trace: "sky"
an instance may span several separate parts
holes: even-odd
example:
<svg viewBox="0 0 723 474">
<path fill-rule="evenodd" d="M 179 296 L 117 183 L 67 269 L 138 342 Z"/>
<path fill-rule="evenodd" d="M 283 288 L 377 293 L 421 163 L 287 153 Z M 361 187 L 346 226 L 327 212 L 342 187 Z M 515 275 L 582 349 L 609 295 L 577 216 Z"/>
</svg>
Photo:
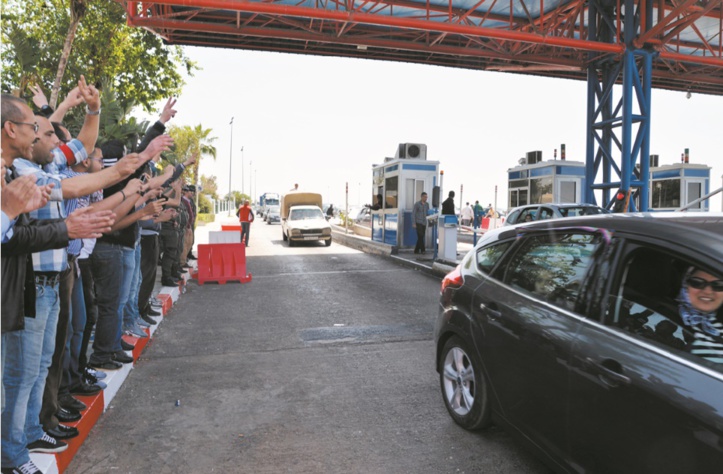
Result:
<svg viewBox="0 0 723 474">
<path fill-rule="evenodd" d="M 230 187 L 256 197 L 265 192 L 286 193 L 296 182 L 302 190 L 322 193 L 324 201 L 345 208 L 347 182 L 349 206 L 372 202 L 371 167 L 394 155 L 399 143 L 426 143 L 429 160 L 439 161 L 444 174 L 443 196 L 450 190 L 457 192 L 456 204 L 463 202 L 497 203 L 497 208 L 507 208 L 507 172 L 529 151 L 542 150 L 544 160 L 553 159 L 553 150 L 565 143 L 567 160 L 585 161 L 586 82 L 382 61 L 193 47 L 184 47 L 186 54 L 202 68 L 189 78 L 176 105 L 178 113 L 171 123 L 178 125 L 204 125 L 216 138 L 217 158 L 203 157 L 200 167 L 201 174 L 217 176 L 219 195 L 225 195 Z M 660 155 L 660 165 L 678 163 L 685 147 L 690 149 L 690 162 L 711 165 L 711 191 L 720 187 L 723 174 L 723 97 L 694 94 L 688 100 L 685 93 L 653 89 L 651 153 Z M 711 210 L 721 210 L 721 198 L 714 198 Z"/>
</svg>

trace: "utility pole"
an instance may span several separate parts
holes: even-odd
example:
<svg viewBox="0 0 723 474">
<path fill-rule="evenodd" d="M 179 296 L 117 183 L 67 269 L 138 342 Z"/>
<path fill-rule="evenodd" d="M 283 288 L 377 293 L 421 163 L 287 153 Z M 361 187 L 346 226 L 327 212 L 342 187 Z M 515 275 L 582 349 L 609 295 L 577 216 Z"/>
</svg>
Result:
<svg viewBox="0 0 723 474">
<path fill-rule="evenodd" d="M 232 153 L 233 147 L 232 143 L 233 135 L 233 125 L 234 117 L 232 117 L 230 123 L 231 128 L 230 141 L 230 149 L 229 172 L 229 182 L 228 199 L 231 199 L 231 180 L 232 172 L 231 174 L 232 168 Z M 231 217 L 231 210 L 229 204 L 228 211 L 228 216 Z"/>
<path fill-rule="evenodd" d="M 244 153 L 244 148 L 242 145 L 241 150 L 241 193 L 243 196 L 244 192 L 244 158 L 243 151 Z"/>
</svg>

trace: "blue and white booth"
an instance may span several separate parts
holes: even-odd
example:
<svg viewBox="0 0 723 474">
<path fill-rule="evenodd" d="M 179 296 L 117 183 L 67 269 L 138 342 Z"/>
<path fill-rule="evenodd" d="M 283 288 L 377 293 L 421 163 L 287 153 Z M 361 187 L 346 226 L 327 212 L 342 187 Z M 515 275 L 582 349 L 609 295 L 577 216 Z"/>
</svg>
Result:
<svg viewBox="0 0 723 474">
<path fill-rule="evenodd" d="M 427 160 L 426 144 L 404 143 L 399 146 L 394 158 L 386 158 L 383 164 L 373 165 L 373 204 L 377 203 L 380 195 L 382 208 L 372 211 L 372 227 L 371 236 L 372 240 L 403 248 L 413 248 L 416 244 L 416 232 L 412 225 L 412 214 L 414 203 L 420 199 L 422 192 L 426 192 L 431 207 L 433 187 L 439 184 L 439 162 Z M 427 247 L 432 248 L 432 232 L 427 232 Z"/>
<path fill-rule="evenodd" d="M 710 193 L 710 167 L 702 164 L 681 163 L 658 166 L 658 155 L 651 155 L 650 182 L 650 196 L 649 209 L 659 211 L 671 211 L 682 207 Z M 709 201 L 708 199 L 689 207 L 688 211 L 709 211 Z"/>
<path fill-rule="evenodd" d="M 554 203 L 582 203 L 586 184 L 585 171 L 585 163 L 564 160 L 564 150 L 560 160 L 554 160 L 542 161 L 542 151 L 528 152 L 526 157 L 519 160 L 519 165 L 508 170 L 508 209 L 530 204 Z"/>
</svg>

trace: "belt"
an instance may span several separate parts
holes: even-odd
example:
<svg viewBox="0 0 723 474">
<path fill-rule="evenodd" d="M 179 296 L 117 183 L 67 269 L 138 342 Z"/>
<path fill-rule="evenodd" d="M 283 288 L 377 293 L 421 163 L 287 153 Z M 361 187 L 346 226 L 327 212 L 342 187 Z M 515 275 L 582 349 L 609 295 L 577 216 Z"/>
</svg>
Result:
<svg viewBox="0 0 723 474">
<path fill-rule="evenodd" d="M 35 272 L 35 284 L 42 286 L 54 286 L 59 283 L 60 276 L 60 272 Z"/>
</svg>

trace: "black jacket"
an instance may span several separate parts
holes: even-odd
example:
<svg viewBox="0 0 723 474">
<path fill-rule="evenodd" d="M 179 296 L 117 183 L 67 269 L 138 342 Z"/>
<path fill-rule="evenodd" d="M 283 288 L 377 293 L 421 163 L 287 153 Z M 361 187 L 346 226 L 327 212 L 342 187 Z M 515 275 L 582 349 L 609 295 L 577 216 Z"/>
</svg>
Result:
<svg viewBox="0 0 723 474">
<path fill-rule="evenodd" d="M 13 237 L 1 247 L 1 268 L 2 272 L 1 283 L 2 296 L 1 303 L 2 333 L 24 329 L 24 317 L 34 317 L 36 296 L 32 258 L 32 253 L 50 249 L 66 248 L 68 244 L 68 236 L 67 227 L 63 219 L 53 219 L 41 220 L 31 219 L 27 214 L 21 214 L 13 228 Z"/>
<path fill-rule="evenodd" d="M 442 207 L 441 214 L 450 215 L 454 215 L 456 214 L 455 209 L 454 202 L 453 198 L 449 197 L 449 198 L 445 200 L 442 204 Z"/>
</svg>

